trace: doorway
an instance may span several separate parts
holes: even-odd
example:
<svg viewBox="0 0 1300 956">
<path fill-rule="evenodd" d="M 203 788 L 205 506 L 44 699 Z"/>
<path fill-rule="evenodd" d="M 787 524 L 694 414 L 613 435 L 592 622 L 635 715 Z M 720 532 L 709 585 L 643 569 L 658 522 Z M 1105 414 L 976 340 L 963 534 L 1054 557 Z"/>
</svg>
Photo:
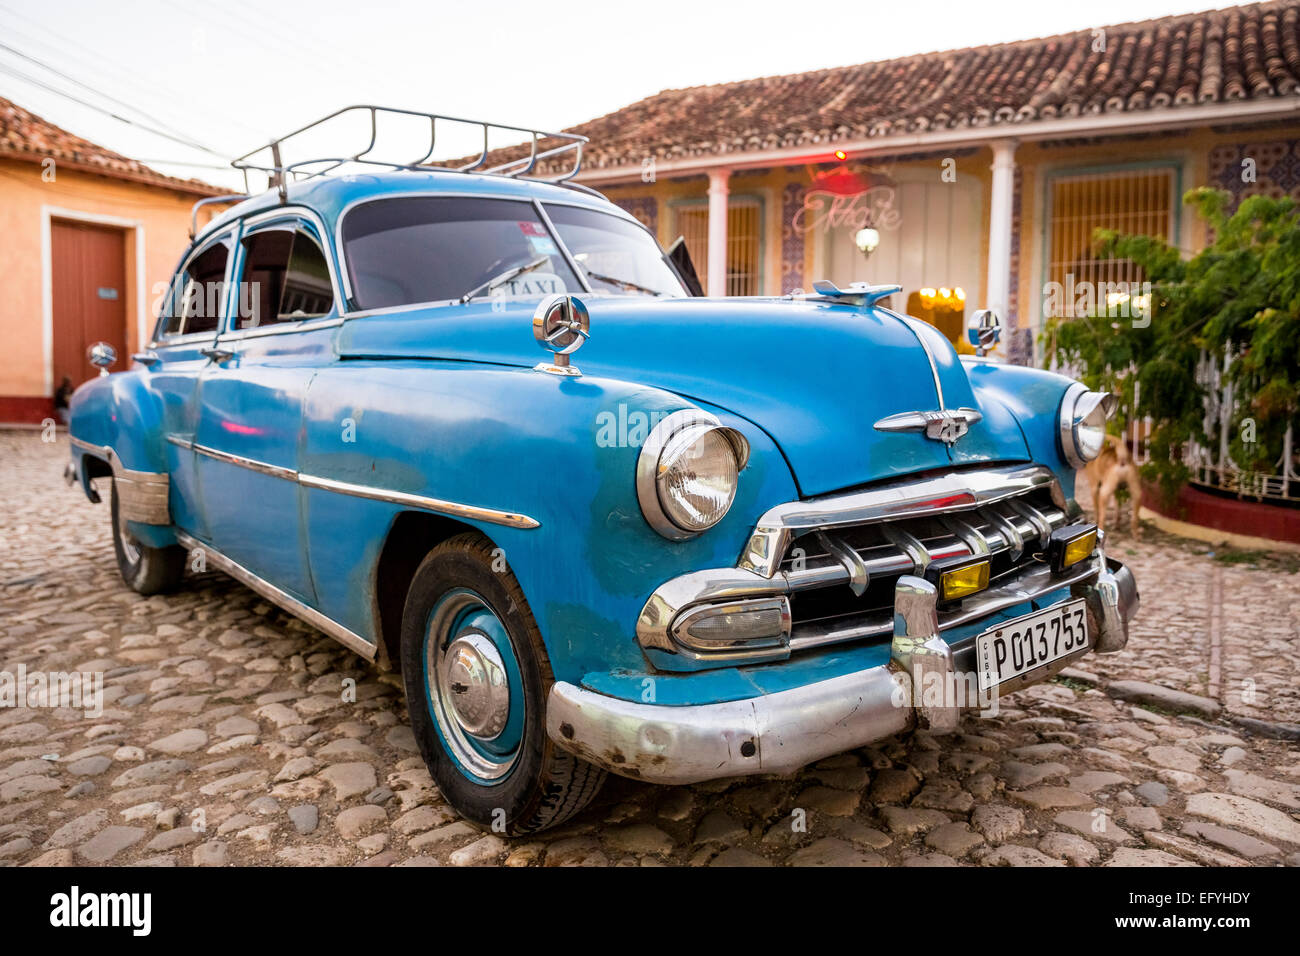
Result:
<svg viewBox="0 0 1300 956">
<path fill-rule="evenodd" d="M 121 229 L 89 223 L 52 219 L 51 225 L 52 385 L 56 390 L 66 375 L 75 388 L 98 373 L 86 358 L 86 348 L 99 341 L 106 342 L 115 349 L 119 358 L 118 369 L 125 367 L 127 298 L 126 271 L 126 233 Z"/>
</svg>

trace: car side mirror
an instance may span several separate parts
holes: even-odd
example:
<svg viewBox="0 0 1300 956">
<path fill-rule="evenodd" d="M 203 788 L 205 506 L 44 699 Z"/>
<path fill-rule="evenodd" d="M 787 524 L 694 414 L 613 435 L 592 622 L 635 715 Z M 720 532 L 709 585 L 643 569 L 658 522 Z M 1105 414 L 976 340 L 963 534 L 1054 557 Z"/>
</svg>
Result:
<svg viewBox="0 0 1300 956">
<path fill-rule="evenodd" d="M 976 349 L 977 356 L 983 356 L 997 345 L 1001 338 L 1002 328 L 1001 320 L 994 311 L 987 309 L 974 311 L 968 323 L 967 330 L 968 340 Z"/>
<path fill-rule="evenodd" d="M 87 351 L 87 357 L 89 362 L 100 369 L 100 376 L 108 375 L 108 367 L 116 363 L 117 357 L 115 349 L 106 342 L 101 341 L 91 345 Z"/>
</svg>

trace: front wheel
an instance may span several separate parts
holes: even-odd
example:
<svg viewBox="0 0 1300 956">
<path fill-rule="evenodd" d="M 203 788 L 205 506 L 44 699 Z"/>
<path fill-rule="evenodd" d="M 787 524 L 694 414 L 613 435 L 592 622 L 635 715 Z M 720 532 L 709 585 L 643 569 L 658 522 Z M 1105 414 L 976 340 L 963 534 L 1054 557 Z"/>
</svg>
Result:
<svg viewBox="0 0 1300 956">
<path fill-rule="evenodd" d="M 120 573 L 126 584 L 141 595 L 151 595 L 175 589 L 182 579 L 186 558 L 186 550 L 178 546 L 152 548 L 140 542 L 131 535 L 127 522 L 121 511 L 116 481 L 113 481 L 111 496 L 111 512 L 114 548 Z"/>
<path fill-rule="evenodd" d="M 455 536 L 434 549 L 418 567 L 409 590 L 402 621 L 401 658 L 412 730 L 433 779 L 451 806 L 471 823 L 504 835 L 520 835 L 556 825 L 582 810 L 598 792 L 605 772 L 557 748 L 545 732 L 545 703 L 554 680 L 541 637 L 516 578 L 499 563 L 499 554 L 483 536 L 472 533 Z"/>
</svg>

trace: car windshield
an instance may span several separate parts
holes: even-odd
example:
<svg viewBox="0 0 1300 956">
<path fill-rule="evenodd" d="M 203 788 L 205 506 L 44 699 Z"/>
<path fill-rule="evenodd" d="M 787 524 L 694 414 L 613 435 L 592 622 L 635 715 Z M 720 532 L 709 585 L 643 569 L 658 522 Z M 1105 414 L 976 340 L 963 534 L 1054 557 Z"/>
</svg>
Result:
<svg viewBox="0 0 1300 956">
<path fill-rule="evenodd" d="M 584 287 L 530 201 L 468 197 L 396 197 L 364 203 L 348 213 L 343 221 L 343 240 L 356 309 L 367 310 L 495 296 L 538 298 L 556 292 L 584 292 Z M 642 227 L 617 216 L 579 207 L 547 203 L 547 213 L 592 290 L 601 294 L 675 296 L 687 294 L 652 237 Z"/>
<path fill-rule="evenodd" d="M 683 296 L 687 293 L 650 234 L 638 225 L 616 216 L 580 207 L 547 203 L 546 210 L 562 241 L 586 275 L 594 291 L 631 295 Z"/>
<path fill-rule="evenodd" d="M 412 304 L 493 296 L 539 297 L 558 292 L 582 292 L 582 286 L 530 202 L 468 197 L 399 197 L 366 203 L 347 213 L 343 225 L 343 238 L 355 305 L 362 310 L 389 308 Z"/>
</svg>

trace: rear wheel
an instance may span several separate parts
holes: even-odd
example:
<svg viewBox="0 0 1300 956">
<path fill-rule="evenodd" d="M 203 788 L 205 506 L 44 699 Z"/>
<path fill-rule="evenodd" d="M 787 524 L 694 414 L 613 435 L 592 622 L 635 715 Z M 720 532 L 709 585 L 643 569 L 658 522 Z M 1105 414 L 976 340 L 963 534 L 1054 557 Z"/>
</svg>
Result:
<svg viewBox="0 0 1300 956">
<path fill-rule="evenodd" d="M 172 590 L 180 583 L 185 567 L 186 551 L 178 546 L 152 548 L 138 541 L 131 533 L 120 507 L 117 486 L 114 480 L 111 495 L 111 513 L 115 554 L 121 575 L 126 584 L 140 594 L 149 595 Z"/>
<path fill-rule="evenodd" d="M 516 579 L 507 569 L 494 570 L 497 553 L 483 536 L 472 533 L 453 537 L 432 551 L 416 571 L 408 594 L 402 622 L 401 658 L 411 724 L 422 754 L 439 789 L 457 812 L 474 824 L 507 835 L 521 835 L 559 824 L 584 808 L 599 790 L 605 772 L 557 748 L 545 732 L 545 703 L 554 680 L 541 637 Z"/>
</svg>

